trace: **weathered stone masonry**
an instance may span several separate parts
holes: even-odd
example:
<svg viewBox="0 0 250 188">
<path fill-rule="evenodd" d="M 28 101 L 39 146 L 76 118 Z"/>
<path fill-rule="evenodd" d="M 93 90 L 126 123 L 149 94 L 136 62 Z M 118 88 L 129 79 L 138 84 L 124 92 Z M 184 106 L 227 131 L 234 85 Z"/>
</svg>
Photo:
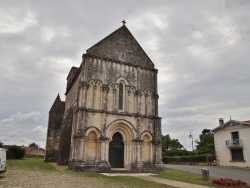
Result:
<svg viewBox="0 0 250 188">
<path fill-rule="evenodd" d="M 67 78 L 67 85 L 64 117 L 61 126 L 58 159 L 58 164 L 68 164 L 70 169 L 76 171 L 93 171 L 102 172 L 109 171 L 113 168 L 123 168 L 130 171 L 140 172 L 162 170 L 161 149 L 161 119 L 158 115 L 157 71 L 154 67 L 153 63 L 143 50 L 125 25 L 123 26 L 87 50 L 87 54 L 83 54 L 81 66 L 72 68 Z M 48 144 L 46 149 L 51 149 Z"/>
</svg>

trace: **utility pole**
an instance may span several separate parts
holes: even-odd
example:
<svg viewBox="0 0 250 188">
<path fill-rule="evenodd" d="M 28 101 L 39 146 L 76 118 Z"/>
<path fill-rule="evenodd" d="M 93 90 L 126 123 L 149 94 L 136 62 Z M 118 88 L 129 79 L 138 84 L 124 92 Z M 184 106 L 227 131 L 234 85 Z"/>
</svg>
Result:
<svg viewBox="0 0 250 188">
<path fill-rule="evenodd" d="M 193 140 L 193 134 L 190 130 L 189 135 L 189 137 L 192 141 L 192 145 L 193 159 L 193 165 L 194 163 L 194 153 Z"/>
</svg>

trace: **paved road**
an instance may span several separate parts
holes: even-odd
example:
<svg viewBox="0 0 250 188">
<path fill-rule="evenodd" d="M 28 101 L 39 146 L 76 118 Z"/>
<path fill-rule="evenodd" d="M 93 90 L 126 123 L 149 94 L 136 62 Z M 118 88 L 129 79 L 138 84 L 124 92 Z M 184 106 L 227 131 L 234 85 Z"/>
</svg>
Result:
<svg viewBox="0 0 250 188">
<path fill-rule="evenodd" d="M 221 178 L 227 178 L 240 179 L 247 182 L 249 185 L 250 183 L 250 169 L 242 168 L 231 168 L 227 167 L 209 166 L 202 166 L 184 165 L 171 165 L 165 164 L 165 167 L 168 168 L 180 170 L 198 174 L 201 174 L 201 169 L 204 168 L 208 169 L 210 177 Z"/>
</svg>

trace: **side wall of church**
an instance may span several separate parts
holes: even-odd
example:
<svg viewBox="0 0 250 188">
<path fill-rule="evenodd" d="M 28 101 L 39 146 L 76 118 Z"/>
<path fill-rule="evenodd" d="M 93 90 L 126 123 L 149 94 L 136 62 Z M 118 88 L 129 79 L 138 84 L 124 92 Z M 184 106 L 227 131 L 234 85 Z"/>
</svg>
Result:
<svg viewBox="0 0 250 188">
<path fill-rule="evenodd" d="M 71 89 L 67 92 L 65 104 L 65 111 L 64 118 L 60 132 L 59 149 L 58 159 L 57 163 L 60 165 L 67 165 L 70 157 L 70 152 L 72 143 L 71 142 L 73 129 L 75 129 L 75 124 L 77 124 L 77 118 L 75 114 L 77 106 L 78 90 L 78 88 L 80 76 L 79 75 L 77 79 L 71 87 Z"/>
</svg>

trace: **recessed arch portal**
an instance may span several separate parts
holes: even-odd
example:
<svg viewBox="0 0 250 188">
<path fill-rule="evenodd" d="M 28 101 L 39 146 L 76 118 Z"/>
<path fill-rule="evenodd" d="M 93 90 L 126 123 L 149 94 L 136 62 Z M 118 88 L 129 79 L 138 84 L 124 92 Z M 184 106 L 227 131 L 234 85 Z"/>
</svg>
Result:
<svg viewBox="0 0 250 188">
<path fill-rule="evenodd" d="M 135 160 L 135 145 L 134 141 L 136 133 L 135 130 L 134 126 L 130 123 L 124 120 L 118 120 L 111 123 L 107 126 L 106 135 L 109 139 L 110 141 L 108 145 L 107 146 L 106 154 L 107 154 L 106 158 L 109 159 L 109 163 L 110 163 L 112 168 L 125 168 L 130 171 L 131 166 L 131 162 Z M 111 160 L 113 160 L 111 155 L 121 155 L 118 160 L 122 160 L 123 157 L 123 165 L 115 166 L 113 165 Z M 124 148 L 119 150 L 123 150 L 123 154 L 117 150 L 115 154 L 113 151 L 113 142 L 116 138 L 120 143 L 119 146 L 120 148 L 124 147 Z M 121 142 L 122 142 L 124 146 L 122 146 Z"/>
<path fill-rule="evenodd" d="M 122 136 L 119 132 L 116 132 L 113 136 L 109 146 L 109 162 L 111 166 L 111 168 L 123 168 L 124 166 L 124 145 L 123 141 Z"/>
</svg>

